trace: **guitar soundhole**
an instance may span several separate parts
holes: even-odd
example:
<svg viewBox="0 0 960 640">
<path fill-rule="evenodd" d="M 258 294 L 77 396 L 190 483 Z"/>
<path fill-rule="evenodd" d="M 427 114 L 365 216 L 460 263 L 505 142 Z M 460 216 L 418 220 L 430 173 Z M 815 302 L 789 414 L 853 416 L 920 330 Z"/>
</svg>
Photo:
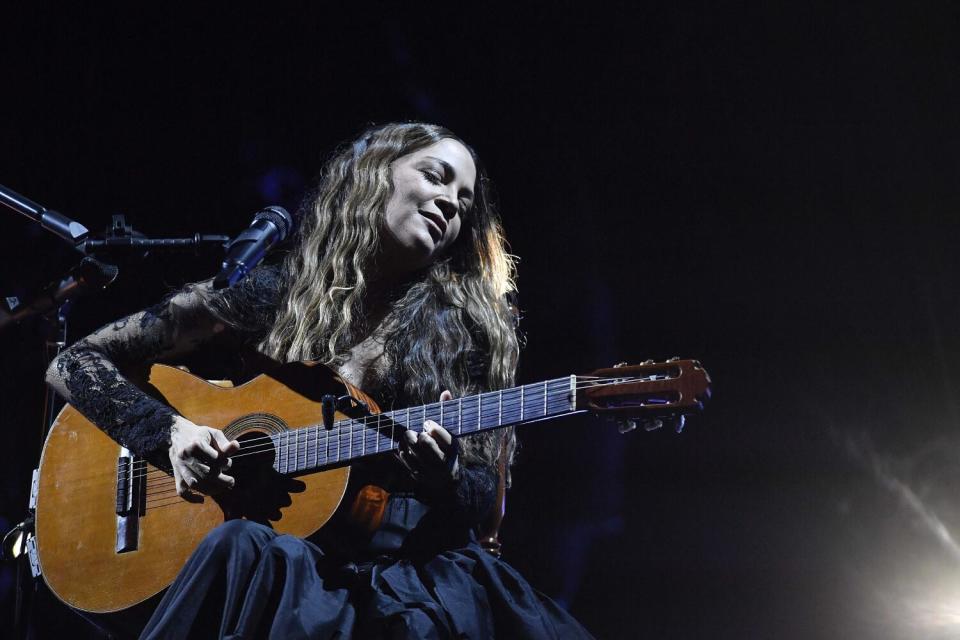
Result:
<svg viewBox="0 0 960 640">
<path fill-rule="evenodd" d="M 224 512 L 226 519 L 245 518 L 269 526 L 283 518 L 282 509 L 292 504 L 291 494 L 303 492 L 306 486 L 303 482 L 276 472 L 274 466 L 276 451 L 268 434 L 258 431 L 249 431 L 237 437 L 242 449 L 234 456 L 230 474 L 237 480 L 234 488 L 217 496 L 217 500 Z"/>
</svg>

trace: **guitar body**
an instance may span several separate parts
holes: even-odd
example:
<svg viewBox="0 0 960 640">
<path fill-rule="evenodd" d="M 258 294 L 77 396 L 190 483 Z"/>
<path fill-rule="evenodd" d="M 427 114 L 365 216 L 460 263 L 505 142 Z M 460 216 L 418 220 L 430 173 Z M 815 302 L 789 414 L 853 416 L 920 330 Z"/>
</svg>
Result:
<svg viewBox="0 0 960 640">
<path fill-rule="evenodd" d="M 223 497 L 199 497 L 196 503 L 177 496 L 172 476 L 142 461 L 135 508 L 123 518 L 118 517 L 118 492 L 121 482 L 117 467 L 122 448 L 69 405 L 60 413 L 45 443 L 40 464 L 36 510 L 36 542 L 43 576 L 50 589 L 65 603 L 84 612 L 101 613 L 120 611 L 150 598 L 170 584 L 204 535 L 227 519 L 244 517 L 264 523 L 279 532 L 305 537 L 327 524 L 345 497 L 349 476 L 348 466 L 291 477 L 280 476 L 272 468 L 272 454 L 260 455 L 258 465 L 245 465 L 235 457 L 237 486 Z M 149 391 L 193 422 L 223 430 L 229 439 L 249 439 L 321 422 L 321 397 L 326 393 L 343 394 L 343 387 L 327 367 L 299 363 L 286 365 L 237 387 L 221 387 L 169 366 L 155 365 L 151 370 Z M 370 399 L 350 386 L 347 391 L 376 411 Z"/>
</svg>

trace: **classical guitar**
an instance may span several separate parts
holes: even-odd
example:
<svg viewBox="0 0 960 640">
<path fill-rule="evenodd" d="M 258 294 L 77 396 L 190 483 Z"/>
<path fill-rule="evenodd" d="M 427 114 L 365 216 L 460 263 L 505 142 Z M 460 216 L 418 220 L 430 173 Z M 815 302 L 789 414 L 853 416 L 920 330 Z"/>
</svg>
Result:
<svg viewBox="0 0 960 640">
<path fill-rule="evenodd" d="M 436 420 L 455 436 L 586 412 L 610 415 L 629 428 L 634 421 L 680 420 L 701 410 L 710 392 L 710 378 L 696 360 L 676 360 L 597 370 L 588 376 L 568 376 L 493 392 L 381 413 L 371 398 L 335 377 L 326 367 L 304 363 L 287 364 L 235 388 L 217 386 L 174 367 L 153 365 L 147 390 L 196 423 L 218 428 L 242 445 L 234 459 L 235 489 L 215 497 L 180 498 L 171 475 L 119 446 L 69 405 L 60 413 L 46 441 L 40 462 L 36 500 L 36 547 L 42 573 L 50 589 L 67 605 L 88 613 L 118 612 L 148 599 L 168 586 L 206 533 L 227 519 L 244 517 L 262 522 L 281 532 L 306 537 L 323 527 L 344 503 L 352 461 L 396 451 L 406 428 L 421 430 L 425 420 Z"/>
</svg>

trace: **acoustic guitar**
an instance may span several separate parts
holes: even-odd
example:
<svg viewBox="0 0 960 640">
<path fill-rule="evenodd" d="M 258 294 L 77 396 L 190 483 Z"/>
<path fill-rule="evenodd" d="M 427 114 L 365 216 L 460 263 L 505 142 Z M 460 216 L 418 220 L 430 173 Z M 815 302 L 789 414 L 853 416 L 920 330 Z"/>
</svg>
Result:
<svg viewBox="0 0 960 640">
<path fill-rule="evenodd" d="M 239 439 L 242 448 L 233 456 L 236 487 L 218 496 L 178 497 L 172 475 L 123 449 L 69 405 L 60 413 L 46 440 L 39 468 L 36 502 L 36 545 L 41 571 L 50 590 L 68 606 L 89 613 L 118 612 L 149 599 L 169 585 L 201 540 L 211 529 L 231 518 L 248 518 L 269 525 L 279 532 L 305 537 L 321 529 L 339 510 L 370 519 L 378 515 L 378 495 L 367 496 L 366 502 L 348 499 L 350 462 L 398 451 L 405 429 L 421 431 L 426 420 L 435 420 L 455 436 L 586 412 L 608 415 L 621 421 L 679 420 L 699 412 L 710 393 L 710 378 L 696 360 L 676 360 L 602 369 L 585 376 L 568 376 L 477 395 L 381 413 L 371 398 L 337 378 L 327 367 L 305 363 L 287 364 L 232 389 L 218 386 L 171 366 L 153 365 L 146 390 L 195 423 L 221 429 L 229 439 Z"/>
</svg>

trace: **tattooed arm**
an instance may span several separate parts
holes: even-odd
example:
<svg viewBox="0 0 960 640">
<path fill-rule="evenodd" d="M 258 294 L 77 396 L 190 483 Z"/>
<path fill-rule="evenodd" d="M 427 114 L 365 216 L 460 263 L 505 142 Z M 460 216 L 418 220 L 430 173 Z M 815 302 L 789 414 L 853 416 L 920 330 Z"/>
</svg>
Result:
<svg viewBox="0 0 960 640">
<path fill-rule="evenodd" d="M 107 325 L 68 348 L 55 359 L 47 371 L 47 381 L 76 408 L 117 442 L 139 455 L 150 457 L 162 455 L 166 452 L 169 456 L 181 495 L 186 495 L 188 487 L 210 492 L 232 485 L 233 479 L 223 473 L 229 466 L 228 455 L 238 448 L 237 442 L 228 442 L 220 431 L 197 425 L 176 414 L 172 409 L 143 392 L 121 373 L 153 362 L 175 358 L 190 352 L 226 328 L 204 305 L 202 292 L 211 285 L 207 283 L 185 288 L 160 304 Z"/>
</svg>

